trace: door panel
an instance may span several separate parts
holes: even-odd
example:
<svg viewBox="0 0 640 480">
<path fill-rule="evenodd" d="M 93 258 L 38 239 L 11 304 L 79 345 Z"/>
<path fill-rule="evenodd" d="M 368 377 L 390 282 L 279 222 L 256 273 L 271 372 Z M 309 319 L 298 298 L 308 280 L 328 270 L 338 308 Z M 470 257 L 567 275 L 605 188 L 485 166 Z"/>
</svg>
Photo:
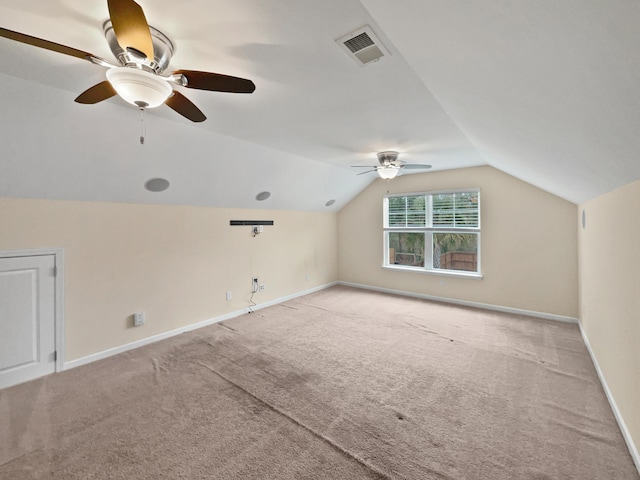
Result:
<svg viewBox="0 0 640 480">
<path fill-rule="evenodd" d="M 0 388 L 29 380 L 55 371 L 55 278 L 54 273 L 55 259 L 54 255 L 0 258 Z"/>
</svg>

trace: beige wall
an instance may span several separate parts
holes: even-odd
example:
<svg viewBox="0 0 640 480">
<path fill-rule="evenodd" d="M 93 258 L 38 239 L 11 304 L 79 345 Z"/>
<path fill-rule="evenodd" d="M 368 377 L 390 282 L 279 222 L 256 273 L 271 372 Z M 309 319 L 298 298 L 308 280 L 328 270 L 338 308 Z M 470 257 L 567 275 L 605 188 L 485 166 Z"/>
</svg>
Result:
<svg viewBox="0 0 640 480">
<path fill-rule="evenodd" d="M 342 281 L 435 296 L 577 318 L 578 314 L 578 291 L 576 205 L 561 199 L 503 173 L 489 166 L 402 176 L 388 182 L 377 180 L 338 213 L 338 277 Z M 382 200 L 388 189 L 390 194 L 477 187 L 481 188 L 481 267 L 484 279 L 454 278 L 422 273 L 392 271 L 382 268 L 383 240 Z"/>
<path fill-rule="evenodd" d="M 580 267 L 580 315 L 581 323 L 603 375 L 636 447 L 640 447 L 640 223 L 638 216 L 640 209 L 640 182 L 635 182 L 579 206 L 579 218 L 585 212 L 586 228 L 579 227 Z"/>
<path fill-rule="evenodd" d="M 66 344 L 68 361 L 248 307 L 252 276 L 258 276 L 267 289 L 253 297 L 258 304 L 337 280 L 337 237 L 336 214 L 324 213 L 223 209 L 198 207 L 162 206 L 13 199 L 0 199 L 0 251 L 36 248 L 64 247 Z M 263 219 L 276 221 L 273 227 L 265 226 L 262 235 L 252 238 L 249 227 L 231 227 L 228 221 L 233 219 Z M 130 316 L 137 311 L 146 312 L 146 325 L 133 329 Z M 226 290 L 233 292 L 233 301 L 225 301 Z"/>
</svg>

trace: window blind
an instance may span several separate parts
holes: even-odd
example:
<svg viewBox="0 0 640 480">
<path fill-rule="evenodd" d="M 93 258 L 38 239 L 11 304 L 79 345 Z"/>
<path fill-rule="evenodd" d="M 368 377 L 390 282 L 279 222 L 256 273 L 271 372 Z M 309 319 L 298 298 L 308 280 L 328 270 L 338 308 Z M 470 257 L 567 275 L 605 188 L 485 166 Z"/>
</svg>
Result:
<svg viewBox="0 0 640 480">
<path fill-rule="evenodd" d="M 478 227 L 479 211 L 478 192 L 456 192 L 452 193 L 436 194 L 432 195 L 432 227 L 438 227 L 459 228 Z"/>
<path fill-rule="evenodd" d="M 479 227 L 479 191 L 466 191 L 464 192 L 453 192 L 387 197 L 387 218 L 385 218 L 385 226 L 389 228 L 423 228 L 427 227 L 442 228 L 474 228 Z"/>
</svg>

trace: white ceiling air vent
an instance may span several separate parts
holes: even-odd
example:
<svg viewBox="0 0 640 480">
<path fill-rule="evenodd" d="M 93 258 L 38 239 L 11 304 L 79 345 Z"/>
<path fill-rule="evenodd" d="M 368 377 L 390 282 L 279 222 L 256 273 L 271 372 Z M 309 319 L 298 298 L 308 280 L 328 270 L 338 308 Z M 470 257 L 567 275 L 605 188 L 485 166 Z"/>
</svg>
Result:
<svg viewBox="0 0 640 480">
<path fill-rule="evenodd" d="M 358 64 L 362 66 L 378 61 L 382 57 L 390 54 L 377 36 L 373 32 L 369 26 L 365 25 L 357 30 L 341 38 L 336 40 L 339 46 Z"/>
</svg>

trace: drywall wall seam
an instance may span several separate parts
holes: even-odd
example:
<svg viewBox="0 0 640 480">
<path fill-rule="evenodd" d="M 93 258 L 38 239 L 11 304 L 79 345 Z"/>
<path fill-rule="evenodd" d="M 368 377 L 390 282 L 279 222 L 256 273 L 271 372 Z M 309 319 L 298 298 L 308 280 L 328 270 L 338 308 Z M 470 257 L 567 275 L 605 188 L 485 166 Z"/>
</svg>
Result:
<svg viewBox="0 0 640 480">
<path fill-rule="evenodd" d="M 640 475 L 640 454 L 621 414 L 616 403 L 612 393 L 608 386 L 602 371 L 599 365 L 595 355 L 592 349 L 588 338 L 581 324 L 579 324 L 580 331 L 584 342 L 588 351 L 597 373 L 599 379 L 611 407 L 624 439 L 626 443 L 634 463 Z"/>
<path fill-rule="evenodd" d="M 578 324 L 578 319 L 573 317 L 559 315 L 527 310 L 469 301 L 454 299 L 398 290 L 340 281 L 336 284 L 347 286 L 386 293 L 440 302 L 489 310 L 544 319 Z"/>
<path fill-rule="evenodd" d="M 77 367 L 134 349 L 190 331 L 207 326 L 242 315 L 248 313 L 248 308 L 238 310 L 189 325 L 158 334 L 135 341 L 127 344 L 112 348 L 70 361 L 64 363 L 64 370 Z M 252 306 L 250 309 L 254 311 L 285 302 L 295 298 L 316 292 L 337 285 L 336 281 L 286 296 Z"/>
</svg>

